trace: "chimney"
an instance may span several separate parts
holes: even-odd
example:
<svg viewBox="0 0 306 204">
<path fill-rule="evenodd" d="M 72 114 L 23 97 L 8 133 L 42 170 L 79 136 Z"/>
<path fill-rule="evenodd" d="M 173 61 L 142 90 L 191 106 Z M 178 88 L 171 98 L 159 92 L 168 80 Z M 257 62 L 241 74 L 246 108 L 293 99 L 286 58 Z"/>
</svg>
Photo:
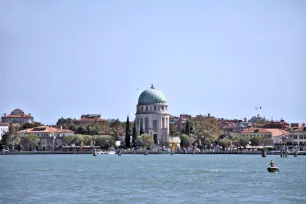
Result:
<svg viewBox="0 0 306 204">
<path fill-rule="evenodd" d="M 29 116 L 31 116 L 31 113 L 29 113 Z"/>
<path fill-rule="evenodd" d="M 244 122 L 247 122 L 247 118 L 244 118 Z"/>
<path fill-rule="evenodd" d="M 6 113 L 4 113 L 4 116 L 6 116 Z"/>
<path fill-rule="evenodd" d="M 60 126 L 61 131 L 62 130 L 62 126 Z"/>
<path fill-rule="evenodd" d="M 210 113 L 208 113 L 208 117 L 210 117 Z"/>
</svg>

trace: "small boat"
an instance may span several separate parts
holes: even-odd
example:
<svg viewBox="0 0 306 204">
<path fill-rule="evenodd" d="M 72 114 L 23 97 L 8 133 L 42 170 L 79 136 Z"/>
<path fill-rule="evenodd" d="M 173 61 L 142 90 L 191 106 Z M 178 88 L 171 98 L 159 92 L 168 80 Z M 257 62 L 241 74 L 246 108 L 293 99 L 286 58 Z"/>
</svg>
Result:
<svg viewBox="0 0 306 204">
<path fill-rule="evenodd" d="M 95 153 L 97 154 L 105 154 L 105 152 L 101 151 L 97 152 Z"/>
<path fill-rule="evenodd" d="M 114 151 L 109 151 L 108 154 L 116 154 L 116 152 Z"/>
<path fill-rule="evenodd" d="M 267 168 L 268 172 L 272 172 L 272 173 L 276 172 L 280 172 L 279 171 L 278 167 L 269 167 Z"/>
</svg>

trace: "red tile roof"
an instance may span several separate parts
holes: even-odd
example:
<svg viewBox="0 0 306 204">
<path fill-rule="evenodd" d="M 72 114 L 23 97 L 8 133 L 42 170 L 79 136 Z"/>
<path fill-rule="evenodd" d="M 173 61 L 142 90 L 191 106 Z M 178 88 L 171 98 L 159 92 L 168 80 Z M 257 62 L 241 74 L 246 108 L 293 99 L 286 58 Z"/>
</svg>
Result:
<svg viewBox="0 0 306 204">
<path fill-rule="evenodd" d="M 270 133 L 272 132 L 265 130 L 267 129 L 259 128 L 248 128 L 244 129 L 241 133 Z"/>
<path fill-rule="evenodd" d="M 275 129 L 269 128 L 267 129 L 266 127 L 266 130 L 272 133 L 272 137 L 275 136 L 288 135 L 288 132 L 284 130 L 280 129 Z"/>
<path fill-rule="evenodd" d="M 284 130 L 280 129 L 264 128 L 248 128 L 244 129 L 241 133 L 243 134 L 250 133 L 269 133 L 272 134 L 272 137 L 284 135 L 288 135 L 288 132 Z M 256 131 L 257 129 L 257 132 Z"/>
<path fill-rule="evenodd" d="M 53 127 L 47 126 L 38 126 L 38 127 L 26 129 L 26 130 L 19 131 L 19 133 L 73 133 L 73 131 L 66 129 L 58 129 Z"/>
<path fill-rule="evenodd" d="M 1 123 L 0 121 L 0 126 L 9 126 L 9 123 Z"/>
</svg>

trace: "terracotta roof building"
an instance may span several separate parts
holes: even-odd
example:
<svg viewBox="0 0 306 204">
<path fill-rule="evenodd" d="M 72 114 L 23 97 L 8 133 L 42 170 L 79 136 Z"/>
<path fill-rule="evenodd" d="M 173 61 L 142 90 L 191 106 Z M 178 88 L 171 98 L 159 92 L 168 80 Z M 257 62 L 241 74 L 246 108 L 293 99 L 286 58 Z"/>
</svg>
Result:
<svg viewBox="0 0 306 204">
<path fill-rule="evenodd" d="M 63 145 L 64 141 L 63 142 L 63 137 L 68 136 L 74 134 L 74 132 L 70 130 L 66 129 L 58 129 L 53 127 L 47 126 L 39 126 L 37 127 L 28 129 L 20 131 L 17 133 L 22 137 L 31 134 L 38 135 L 36 136 L 40 137 L 40 141 L 38 145 L 38 150 L 41 151 L 53 151 L 57 149 L 61 146 Z M 29 147 L 25 146 L 25 150 L 33 150 Z"/>
<path fill-rule="evenodd" d="M 290 140 L 288 131 L 286 131 L 281 129 L 267 128 L 246 128 L 241 132 L 241 136 L 244 137 L 262 137 L 270 140 L 271 144 L 275 144 L 280 143 L 280 141 L 284 138 L 282 137 L 288 138 L 285 140 L 289 141 Z"/>
<path fill-rule="evenodd" d="M 102 121 L 101 116 L 100 114 L 83 114 L 80 119 L 76 120 L 74 120 L 74 124 L 79 125 L 88 125 L 96 123 Z"/>
<path fill-rule="evenodd" d="M 33 115 L 32 117 L 30 113 L 29 114 L 25 114 L 22 110 L 18 109 L 14 109 L 10 114 L 7 115 L 5 112 L 4 115 L 2 117 L 2 122 L 12 124 L 16 124 L 33 123 L 34 121 Z"/>
</svg>

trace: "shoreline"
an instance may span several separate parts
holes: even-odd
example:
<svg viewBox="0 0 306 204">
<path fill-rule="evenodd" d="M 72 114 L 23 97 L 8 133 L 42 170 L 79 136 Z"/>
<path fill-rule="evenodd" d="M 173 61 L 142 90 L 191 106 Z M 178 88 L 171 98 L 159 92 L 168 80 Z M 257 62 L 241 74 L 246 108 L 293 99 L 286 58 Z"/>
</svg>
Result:
<svg viewBox="0 0 306 204">
<path fill-rule="evenodd" d="M 70 151 L 56 151 L 54 152 L 50 151 L 46 151 L 28 152 L 24 151 L 22 152 L 10 152 L 0 153 L 0 156 L 11 155 L 41 155 L 60 154 L 66 154 L 64 155 L 70 154 L 68 155 L 75 154 L 93 154 L 92 152 L 82 151 L 84 152 L 78 151 L 74 151 L 76 152 Z M 192 153 L 194 152 L 187 152 L 186 154 L 193 155 L 202 155 L 225 154 L 230 155 L 228 154 L 241 155 L 260 155 L 263 153 L 259 152 L 238 152 L 234 151 L 236 152 L 198 152 L 194 154 Z M 148 154 L 161 155 L 166 155 L 164 154 L 171 155 L 171 152 L 150 152 L 149 150 Z M 139 152 L 134 152 L 136 153 L 130 152 L 121 152 L 121 154 L 138 154 L 143 155 L 146 153 L 143 151 Z M 267 152 L 267 155 L 280 155 L 280 153 L 271 153 Z M 186 153 L 180 152 L 176 152 L 178 153 L 173 153 L 173 155 L 178 154 L 184 154 Z M 298 156 L 301 156 L 306 155 L 306 153 L 299 153 Z M 290 155 L 288 152 L 288 156 L 293 156 L 295 155 L 291 153 Z"/>
</svg>

